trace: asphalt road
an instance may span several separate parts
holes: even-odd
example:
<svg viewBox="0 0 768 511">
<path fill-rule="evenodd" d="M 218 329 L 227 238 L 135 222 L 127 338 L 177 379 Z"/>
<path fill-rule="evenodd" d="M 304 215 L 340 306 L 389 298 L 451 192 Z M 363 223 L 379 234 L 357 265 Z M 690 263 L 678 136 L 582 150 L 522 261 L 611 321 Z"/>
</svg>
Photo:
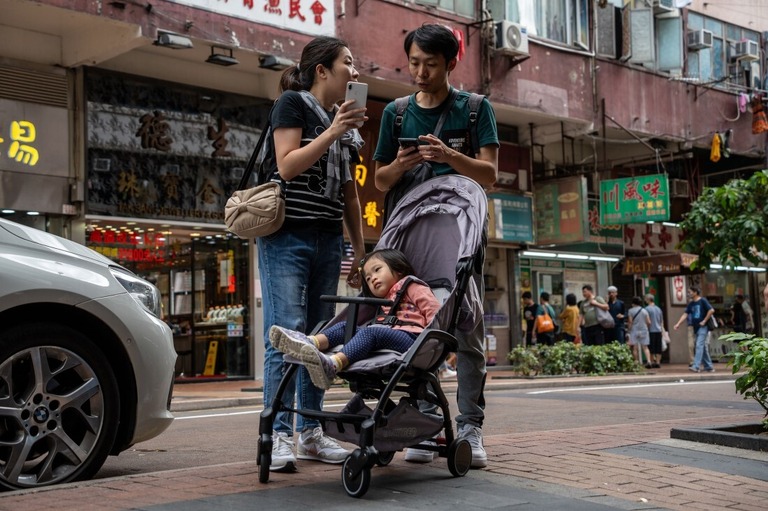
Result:
<svg viewBox="0 0 768 511">
<path fill-rule="evenodd" d="M 733 382 L 729 380 L 690 382 L 637 384 L 586 387 L 546 388 L 490 392 L 486 394 L 487 407 L 484 434 L 488 436 L 511 432 L 527 432 L 570 429 L 595 426 L 625 424 L 631 428 L 636 422 L 697 418 L 706 426 L 708 417 L 720 417 L 744 413 L 762 413 L 762 409 L 753 400 L 745 400 L 735 392 Z M 109 458 L 96 478 L 110 477 L 255 460 L 259 406 L 227 409 L 193 411 L 176 414 L 178 418 L 167 431 L 157 438 L 137 445 L 119 456 Z M 327 409 L 338 409 L 343 403 L 326 405 Z"/>
</svg>

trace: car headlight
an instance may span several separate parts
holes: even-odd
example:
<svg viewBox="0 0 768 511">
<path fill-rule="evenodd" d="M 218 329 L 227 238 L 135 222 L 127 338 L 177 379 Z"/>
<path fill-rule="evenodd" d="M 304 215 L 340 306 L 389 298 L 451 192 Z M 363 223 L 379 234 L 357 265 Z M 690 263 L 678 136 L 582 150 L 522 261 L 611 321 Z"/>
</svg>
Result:
<svg viewBox="0 0 768 511">
<path fill-rule="evenodd" d="M 111 272 L 117 280 L 138 303 L 149 312 L 159 318 L 161 317 L 161 296 L 159 290 L 152 284 L 123 270 L 116 268 L 110 268 Z"/>
</svg>

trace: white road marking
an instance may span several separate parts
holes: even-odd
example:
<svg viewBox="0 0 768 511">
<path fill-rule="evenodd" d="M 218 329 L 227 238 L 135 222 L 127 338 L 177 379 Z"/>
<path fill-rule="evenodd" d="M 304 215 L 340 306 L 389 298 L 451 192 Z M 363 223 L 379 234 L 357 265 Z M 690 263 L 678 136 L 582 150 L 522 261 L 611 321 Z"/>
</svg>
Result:
<svg viewBox="0 0 768 511">
<path fill-rule="evenodd" d="M 243 411 L 231 412 L 213 413 L 200 415 L 178 416 L 173 420 L 199 419 L 212 418 L 231 416 L 244 415 L 259 414 L 263 411 L 263 407 L 258 409 Z M 337 403 L 335 404 L 329 404 L 324 406 L 324 409 L 339 408 L 346 406 L 346 403 Z M 375 406 L 376 400 L 371 402 L 367 402 L 366 404 Z"/>
<path fill-rule="evenodd" d="M 725 383 L 733 385 L 735 380 L 701 381 L 682 381 L 668 383 L 642 384 L 609 385 L 590 387 L 573 387 L 561 388 L 527 392 L 528 395 L 533 395 L 562 392 L 594 391 L 601 390 L 608 390 L 625 389 L 640 388 L 693 385 L 721 384 Z"/>
</svg>

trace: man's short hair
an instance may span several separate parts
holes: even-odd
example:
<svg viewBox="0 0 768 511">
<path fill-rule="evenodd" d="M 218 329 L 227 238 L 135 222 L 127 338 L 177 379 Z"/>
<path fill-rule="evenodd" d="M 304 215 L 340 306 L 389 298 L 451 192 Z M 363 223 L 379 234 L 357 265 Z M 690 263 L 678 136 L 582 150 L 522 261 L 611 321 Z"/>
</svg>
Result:
<svg viewBox="0 0 768 511">
<path fill-rule="evenodd" d="M 522 297 L 523 299 L 527 299 L 532 298 L 532 294 L 530 291 L 526 291 L 522 293 Z"/>
<path fill-rule="evenodd" d="M 649 293 L 645 295 L 645 300 L 648 302 L 654 302 L 655 300 L 655 299 L 654 295 Z"/>
<path fill-rule="evenodd" d="M 591 286 L 592 285 L 586 284 L 582 286 L 582 291 L 586 290 L 593 291 L 593 287 Z"/>
<path fill-rule="evenodd" d="M 545 301 L 549 301 L 550 297 L 550 295 L 549 293 L 545 291 L 540 294 L 540 298 Z"/>
<path fill-rule="evenodd" d="M 421 50 L 430 55 L 441 55 L 445 58 L 446 64 L 450 63 L 453 59 L 457 57 L 459 50 L 459 43 L 454 34 L 449 28 L 444 25 L 435 23 L 424 23 L 423 25 L 407 34 L 404 41 L 404 48 L 406 55 L 409 55 L 411 47 L 415 42 Z"/>
<path fill-rule="evenodd" d="M 697 295 L 701 295 L 701 290 L 699 287 L 695 286 L 691 286 L 690 288 L 689 286 L 689 291 Z"/>
<path fill-rule="evenodd" d="M 618 291 L 617 287 L 613 286 L 609 286 L 607 289 L 607 292 L 618 292 Z"/>
</svg>

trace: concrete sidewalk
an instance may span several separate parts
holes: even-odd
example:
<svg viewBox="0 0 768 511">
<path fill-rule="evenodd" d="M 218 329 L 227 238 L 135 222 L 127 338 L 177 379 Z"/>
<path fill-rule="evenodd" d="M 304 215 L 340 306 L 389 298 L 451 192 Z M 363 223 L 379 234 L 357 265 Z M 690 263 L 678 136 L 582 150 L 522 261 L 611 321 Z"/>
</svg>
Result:
<svg viewBox="0 0 768 511">
<path fill-rule="evenodd" d="M 701 419 L 683 419 L 603 426 L 484 436 L 489 462 L 487 469 L 473 470 L 463 478 L 452 477 L 443 458 L 425 466 L 406 463 L 399 453 L 388 467 L 373 467 L 371 488 L 362 500 L 349 498 L 341 487 L 341 466 L 307 462 L 294 474 L 271 473 L 269 484 L 259 484 L 256 461 L 244 462 L 68 484 L 46 489 L 9 492 L 0 497 L 0 510 L 113 510 L 192 511 L 214 509 L 234 511 L 315 509 L 356 510 L 363 506 L 370 510 L 425 509 L 593 510 L 623 509 L 728 510 L 764 510 L 768 501 L 768 453 L 741 450 L 670 440 L 670 428 L 702 426 Z M 642 375 L 523 379 L 501 369 L 492 369 L 487 390 L 661 381 L 733 379 L 723 364 L 717 364 L 717 373 L 691 373 L 686 366 L 667 366 Z M 260 403 L 259 381 L 215 382 L 177 385 L 173 405 L 175 411 Z M 731 411 L 707 420 L 708 426 L 759 421 L 762 415 Z M 344 399 L 349 395 L 345 388 L 333 388 L 327 398 Z"/>
</svg>

